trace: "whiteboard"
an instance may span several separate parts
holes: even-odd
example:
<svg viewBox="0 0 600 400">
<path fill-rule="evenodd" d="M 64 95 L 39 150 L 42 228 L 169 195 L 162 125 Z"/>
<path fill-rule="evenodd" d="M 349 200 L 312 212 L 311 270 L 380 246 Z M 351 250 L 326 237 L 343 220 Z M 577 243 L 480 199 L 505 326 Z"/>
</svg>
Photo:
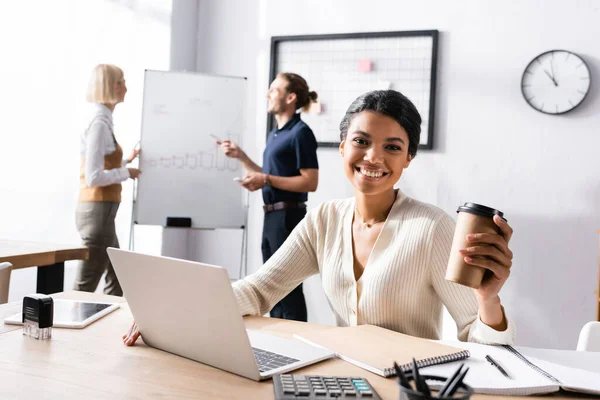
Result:
<svg viewBox="0 0 600 400">
<path fill-rule="evenodd" d="M 240 228 L 245 224 L 244 189 L 233 178 L 243 176 L 240 161 L 225 156 L 211 134 L 223 140 L 227 139 L 240 143 L 244 129 L 243 106 L 247 83 L 245 78 L 226 77 L 184 72 L 169 72 L 145 70 L 142 121 L 140 167 L 142 173 L 138 181 L 134 210 L 134 222 L 138 224 L 166 226 L 166 217 L 190 217 L 194 228 Z"/>
</svg>

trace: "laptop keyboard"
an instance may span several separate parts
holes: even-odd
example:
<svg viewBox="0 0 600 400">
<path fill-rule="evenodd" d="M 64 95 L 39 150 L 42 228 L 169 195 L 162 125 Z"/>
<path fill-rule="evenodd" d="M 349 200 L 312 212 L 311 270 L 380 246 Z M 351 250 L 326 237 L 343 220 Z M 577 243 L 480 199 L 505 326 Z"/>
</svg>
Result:
<svg viewBox="0 0 600 400">
<path fill-rule="evenodd" d="M 259 372 L 264 372 L 281 367 L 294 363 L 299 361 L 299 360 L 276 353 L 271 352 L 253 347 L 253 352 L 259 368 Z"/>
</svg>

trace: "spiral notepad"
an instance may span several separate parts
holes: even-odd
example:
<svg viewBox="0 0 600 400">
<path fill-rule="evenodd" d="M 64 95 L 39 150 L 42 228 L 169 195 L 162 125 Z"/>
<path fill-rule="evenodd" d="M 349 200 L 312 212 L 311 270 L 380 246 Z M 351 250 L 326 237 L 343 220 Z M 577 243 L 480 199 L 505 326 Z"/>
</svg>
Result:
<svg viewBox="0 0 600 400">
<path fill-rule="evenodd" d="M 457 361 L 463 360 L 470 357 L 470 352 L 467 350 L 463 350 L 451 354 L 440 356 L 429 357 L 429 358 L 417 360 L 417 367 L 420 368 L 452 362 Z M 393 367 L 384 369 L 384 376 L 386 377 L 395 376 L 396 374 L 395 369 Z M 412 371 L 412 363 L 406 363 L 399 366 L 403 372 L 408 372 Z"/>
<path fill-rule="evenodd" d="M 469 351 L 424 339 L 414 337 L 371 325 L 362 325 L 354 327 L 337 327 L 294 335 L 298 339 L 313 345 L 326 348 L 336 353 L 337 357 L 343 360 L 382 376 L 387 377 L 395 376 L 393 365 L 395 361 L 405 372 L 412 368 L 411 362 L 414 357 L 419 367 L 436 365 L 464 359 L 470 356 Z"/>
<path fill-rule="evenodd" d="M 580 358 L 581 367 L 590 366 L 593 371 L 588 371 L 558 364 L 548 361 L 523 355 L 521 351 L 509 345 L 487 345 L 476 343 L 461 342 L 456 345 L 471 352 L 469 359 L 464 361 L 464 365 L 470 369 L 463 382 L 472 387 L 476 393 L 509 396 L 523 396 L 552 393 L 562 390 L 589 394 L 600 395 L 600 374 L 594 373 L 596 364 L 586 364 L 587 357 Z M 428 368 L 421 372 L 429 375 L 450 376 L 456 371 L 456 365 L 440 364 Z M 508 378 L 494 366 L 489 363 L 486 357 L 491 357 L 509 374 Z M 431 389 L 439 389 L 442 385 L 438 383 L 428 382 Z M 573 361 L 577 360 L 578 356 L 573 355 Z"/>
</svg>

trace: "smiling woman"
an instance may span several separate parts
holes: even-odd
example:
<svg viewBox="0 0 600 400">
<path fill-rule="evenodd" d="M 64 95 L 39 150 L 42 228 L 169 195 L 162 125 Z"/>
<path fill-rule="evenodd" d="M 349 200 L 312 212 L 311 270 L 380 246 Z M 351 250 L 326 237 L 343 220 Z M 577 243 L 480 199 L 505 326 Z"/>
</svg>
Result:
<svg viewBox="0 0 600 400">
<path fill-rule="evenodd" d="M 458 339 L 487 343 L 506 344 L 514 343 L 515 325 L 506 318 L 498 294 L 509 274 L 512 256 L 508 243 L 512 234 L 512 228 L 501 218 L 493 219 L 502 233 L 493 235 L 474 235 L 478 239 L 469 240 L 470 247 L 462 250 L 466 262 L 489 270 L 488 277 L 479 289 L 470 289 L 444 279 L 454 231 L 454 220 L 439 208 L 407 197 L 394 186 L 415 157 L 419 141 L 421 119 L 413 103 L 399 92 L 388 90 L 368 92 L 356 99 L 349 107 L 340 125 L 340 153 L 343 157 L 345 173 L 354 187 L 354 198 L 329 201 L 311 210 L 294 230 L 284 244 L 258 271 L 232 285 L 242 314 L 261 315 L 299 284 L 312 275 L 320 274 L 326 296 L 340 326 L 371 324 L 415 336 L 433 339 L 440 339 L 442 306 L 446 306 L 458 326 Z M 140 334 L 135 326 L 123 337 L 125 344 L 132 345 Z"/>
<path fill-rule="evenodd" d="M 372 248 L 381 230 L 380 226 L 370 230 L 376 225 L 385 221 L 398 194 L 393 187 L 416 154 L 419 141 L 421 118 L 413 104 L 400 93 L 392 91 L 374 91 L 362 95 L 351 104 L 340 124 L 340 153 L 344 159 L 345 173 L 355 188 L 357 199 L 355 206 L 355 220 L 362 219 L 362 228 L 359 224 L 355 230 L 354 242 L 365 243 L 356 251 L 355 276 L 360 276 Z"/>
</svg>

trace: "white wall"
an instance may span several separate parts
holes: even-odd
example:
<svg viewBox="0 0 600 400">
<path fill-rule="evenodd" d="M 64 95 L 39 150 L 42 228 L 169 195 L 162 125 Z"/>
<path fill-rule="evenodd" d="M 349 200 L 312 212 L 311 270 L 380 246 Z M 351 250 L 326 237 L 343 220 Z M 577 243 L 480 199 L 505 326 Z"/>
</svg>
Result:
<svg viewBox="0 0 600 400">
<path fill-rule="evenodd" d="M 596 229 L 600 228 L 600 211 L 596 208 L 600 195 L 600 170 L 599 99 L 596 78 L 600 72 L 600 48 L 597 44 L 600 31 L 598 3 L 592 0 L 570 1 L 453 1 L 433 0 L 421 2 L 408 1 L 308 0 L 302 2 L 287 0 L 220 1 L 200 0 L 197 63 L 198 71 L 249 77 L 248 122 L 252 128 L 244 143 L 246 150 L 258 161 L 263 150 L 266 121 L 264 95 L 268 82 L 270 36 L 283 35 L 434 29 L 440 30 L 436 128 L 433 151 L 422 151 L 403 176 L 400 185 L 409 196 L 438 205 L 453 215 L 457 206 L 466 201 L 480 202 L 503 210 L 515 231 L 511 246 L 515 254 L 513 272 L 501 295 L 508 311 L 517 323 L 519 345 L 574 349 L 580 327 L 594 316 L 598 248 Z M 579 108 L 565 116 L 549 116 L 536 112 L 526 104 L 520 93 L 521 74 L 528 62 L 539 53 L 554 48 L 575 51 L 586 60 L 592 72 L 592 92 Z M 342 173 L 338 153 L 330 148 L 318 151 L 321 169 L 319 190 L 310 197 L 310 205 L 332 198 L 349 196 L 353 194 Z M 250 271 L 261 265 L 260 244 L 262 218 L 260 193 L 251 195 Z M 316 285 L 307 289 L 309 312 L 325 308 L 326 303 Z M 316 321 L 327 322 L 331 316 L 317 312 Z"/>
<path fill-rule="evenodd" d="M 197 43 L 198 21 L 198 0 L 177 0 L 172 3 L 171 22 L 170 57 L 170 70 L 181 70 L 196 71 L 196 57 L 198 42 Z"/>
</svg>

